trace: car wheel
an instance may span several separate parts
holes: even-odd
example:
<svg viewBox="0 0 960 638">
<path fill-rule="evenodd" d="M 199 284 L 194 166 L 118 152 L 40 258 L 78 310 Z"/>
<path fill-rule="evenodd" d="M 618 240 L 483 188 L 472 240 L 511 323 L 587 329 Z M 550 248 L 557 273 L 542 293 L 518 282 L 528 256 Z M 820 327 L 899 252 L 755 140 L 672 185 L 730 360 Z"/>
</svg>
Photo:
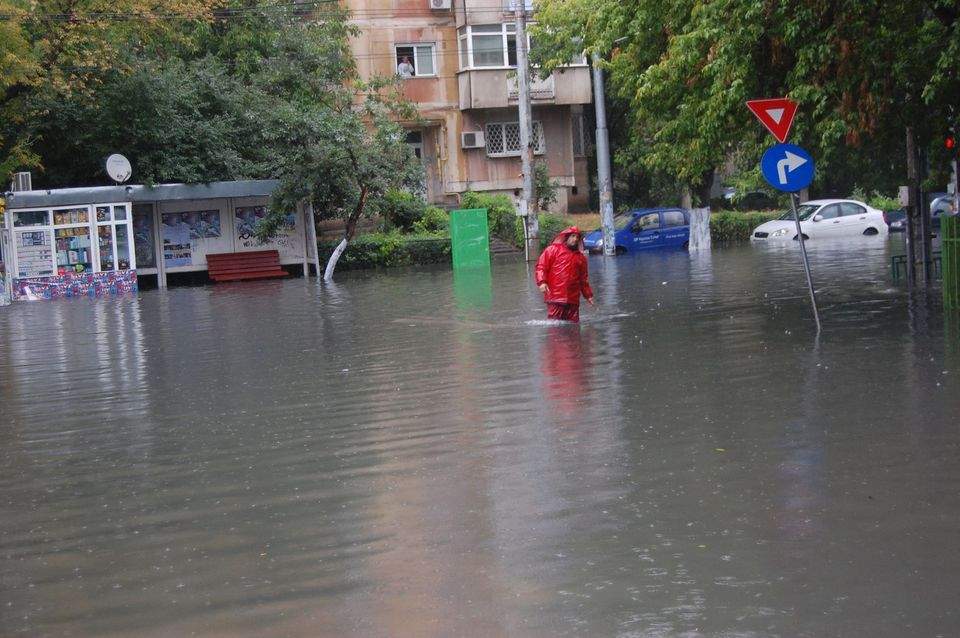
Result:
<svg viewBox="0 0 960 638">
<path fill-rule="evenodd" d="M 876 235 L 880 232 L 875 228 L 871 227 L 869 227 L 863 231 L 863 235 L 868 236 Z"/>
<path fill-rule="evenodd" d="M 618 255 L 622 255 L 626 253 L 627 252 L 625 248 L 621 246 L 617 246 L 615 249 L 615 254 Z"/>
<path fill-rule="evenodd" d="M 810 237 L 805 234 L 803 234 L 803 237 L 804 241 L 808 241 Z M 796 241 L 798 240 L 798 236 L 794 236 L 792 240 Z"/>
</svg>

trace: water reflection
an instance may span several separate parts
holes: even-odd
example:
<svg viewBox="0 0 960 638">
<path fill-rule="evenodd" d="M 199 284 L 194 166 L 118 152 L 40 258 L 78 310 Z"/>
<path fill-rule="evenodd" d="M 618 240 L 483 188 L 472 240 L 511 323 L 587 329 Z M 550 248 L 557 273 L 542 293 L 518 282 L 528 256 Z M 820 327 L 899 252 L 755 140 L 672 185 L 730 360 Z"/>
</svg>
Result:
<svg viewBox="0 0 960 638">
<path fill-rule="evenodd" d="M 590 262 L 598 307 L 584 307 L 581 326 L 542 326 L 543 305 L 526 264 L 495 264 L 490 273 L 455 275 L 443 267 L 341 275 L 333 285 L 294 281 L 156 291 L 125 300 L 24 304 L 0 310 L 0 571 L 3 575 L 2 635 L 496 636 L 501 635 L 952 635 L 960 556 L 954 549 L 960 473 L 957 329 L 933 306 L 908 305 L 905 292 L 888 282 L 888 244 L 866 242 L 861 250 L 811 241 L 811 259 L 824 304 L 824 336 L 815 342 L 801 265 L 791 248 L 740 247 L 697 254 L 663 253 Z"/>
</svg>

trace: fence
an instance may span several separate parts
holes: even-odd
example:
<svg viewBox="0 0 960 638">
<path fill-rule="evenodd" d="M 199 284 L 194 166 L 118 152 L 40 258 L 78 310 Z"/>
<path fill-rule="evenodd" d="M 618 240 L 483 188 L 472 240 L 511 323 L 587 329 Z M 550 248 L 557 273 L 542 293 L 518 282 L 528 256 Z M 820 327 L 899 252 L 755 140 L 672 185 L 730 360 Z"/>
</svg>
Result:
<svg viewBox="0 0 960 638">
<path fill-rule="evenodd" d="M 943 216 L 941 220 L 941 258 L 942 284 L 944 308 L 949 309 L 960 309 L 960 217 L 951 217 Z"/>
</svg>

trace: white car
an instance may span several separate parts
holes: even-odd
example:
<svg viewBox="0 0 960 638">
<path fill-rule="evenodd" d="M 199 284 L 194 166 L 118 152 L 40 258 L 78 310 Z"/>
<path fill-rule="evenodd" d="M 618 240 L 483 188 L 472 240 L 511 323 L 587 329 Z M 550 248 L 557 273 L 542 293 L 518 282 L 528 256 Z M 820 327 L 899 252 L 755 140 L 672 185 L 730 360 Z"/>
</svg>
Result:
<svg viewBox="0 0 960 638">
<path fill-rule="evenodd" d="M 800 225 L 805 239 L 824 239 L 836 237 L 846 237 L 888 235 L 888 228 L 882 211 L 855 200 L 826 199 L 806 202 L 798 207 L 797 212 L 801 223 Z M 790 240 L 797 239 L 796 225 L 792 213 L 788 212 L 778 220 L 770 221 L 755 228 L 750 237 L 751 241 Z"/>
</svg>

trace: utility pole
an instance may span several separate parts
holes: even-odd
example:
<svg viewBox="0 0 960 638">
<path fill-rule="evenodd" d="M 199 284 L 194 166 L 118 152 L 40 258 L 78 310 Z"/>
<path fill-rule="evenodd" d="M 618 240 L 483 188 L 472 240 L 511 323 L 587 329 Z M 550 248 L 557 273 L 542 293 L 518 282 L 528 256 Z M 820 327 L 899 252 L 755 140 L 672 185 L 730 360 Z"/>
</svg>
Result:
<svg viewBox="0 0 960 638">
<path fill-rule="evenodd" d="M 923 268 L 923 278 L 926 286 L 931 285 L 932 275 L 932 223 L 930 207 L 926 200 L 927 199 L 922 187 L 922 182 L 928 174 L 926 153 L 923 148 L 918 148 L 918 175 L 917 188 L 921 235 L 921 241 L 920 245 Z"/>
<path fill-rule="evenodd" d="M 608 135 L 605 106 L 605 90 L 603 72 L 600 66 L 600 56 L 594 51 L 592 57 L 592 66 L 595 112 L 596 120 L 596 144 L 601 221 L 603 240 L 603 252 L 606 257 L 615 255 L 614 209 Z"/>
<path fill-rule="evenodd" d="M 522 194 L 519 213 L 523 217 L 525 232 L 525 257 L 528 262 L 536 261 L 539 256 L 539 226 L 536 211 L 533 205 L 533 157 L 532 122 L 529 83 L 529 66 L 526 24 L 526 0 L 513 0 L 516 25 L 516 39 L 519 121 L 522 177 Z"/>
<path fill-rule="evenodd" d="M 919 208 L 917 204 L 919 177 L 913 127 L 906 126 L 906 153 L 907 167 L 908 197 L 910 204 L 907 208 L 906 248 L 907 254 L 907 276 L 908 288 L 912 290 L 916 280 L 917 251 L 919 236 Z"/>
</svg>

